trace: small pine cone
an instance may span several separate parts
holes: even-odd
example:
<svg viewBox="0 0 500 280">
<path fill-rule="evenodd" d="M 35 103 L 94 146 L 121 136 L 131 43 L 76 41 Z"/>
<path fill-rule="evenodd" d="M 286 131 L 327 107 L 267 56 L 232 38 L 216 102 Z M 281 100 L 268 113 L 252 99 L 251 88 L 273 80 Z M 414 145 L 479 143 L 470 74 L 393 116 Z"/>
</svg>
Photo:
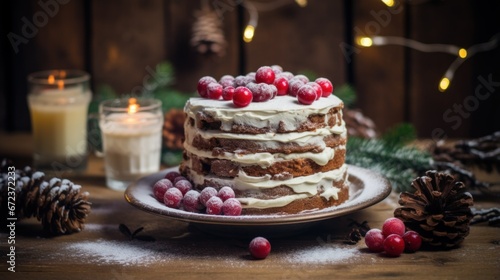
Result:
<svg viewBox="0 0 500 280">
<path fill-rule="evenodd" d="M 80 193 L 81 186 L 77 185 L 66 179 L 61 180 L 57 178 L 54 178 L 42 185 L 39 192 L 38 205 L 35 215 L 39 221 L 41 221 L 44 229 L 54 234 L 61 234 L 78 232 L 83 229 L 85 220 L 90 211 L 90 204 L 87 200 L 90 193 L 86 192 Z"/>
<path fill-rule="evenodd" d="M 195 47 L 198 52 L 204 54 L 215 53 L 222 57 L 225 53 L 225 49 L 227 44 L 222 27 L 222 21 L 218 14 L 208 6 L 204 6 L 201 10 L 195 12 L 196 19 L 193 25 L 192 29 L 191 46 Z"/>
<path fill-rule="evenodd" d="M 184 124 L 186 117 L 186 115 L 182 109 L 176 109 L 174 108 L 167 112 L 165 115 L 163 130 L 163 141 L 166 148 L 173 150 L 178 149 L 182 149 L 183 145 L 184 137 Z"/>
<path fill-rule="evenodd" d="M 378 134 L 375 124 L 370 118 L 364 115 L 361 111 L 352 109 L 344 108 L 343 111 L 343 118 L 346 124 L 347 131 L 349 136 L 353 136 L 358 137 L 369 139 L 376 138 Z"/>
<path fill-rule="evenodd" d="M 444 248 L 451 248 L 456 246 L 463 241 L 465 237 L 469 234 L 469 223 L 473 216 L 470 208 L 473 204 L 473 199 L 470 193 L 466 192 L 464 184 L 456 181 L 451 175 L 434 171 L 427 171 L 425 176 L 416 178 L 412 183 L 412 187 L 416 189 L 415 193 L 404 192 L 400 194 L 399 204 L 402 206 L 395 210 L 394 216 L 404 221 L 407 228 L 416 231 L 421 235 L 423 242 L 432 246 Z"/>
</svg>

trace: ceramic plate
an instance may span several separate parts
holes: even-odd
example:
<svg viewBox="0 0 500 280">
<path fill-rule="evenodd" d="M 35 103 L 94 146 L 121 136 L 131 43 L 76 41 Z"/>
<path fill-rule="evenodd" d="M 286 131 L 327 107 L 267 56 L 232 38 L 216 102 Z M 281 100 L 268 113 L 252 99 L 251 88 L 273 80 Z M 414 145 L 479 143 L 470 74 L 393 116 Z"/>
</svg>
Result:
<svg viewBox="0 0 500 280">
<path fill-rule="evenodd" d="M 341 205 L 318 210 L 305 211 L 297 214 L 269 215 L 256 215 L 228 216 L 193 213 L 167 207 L 154 198 L 152 190 L 153 184 L 160 179 L 164 178 L 165 174 L 171 171 L 178 171 L 178 167 L 166 169 L 160 172 L 141 178 L 130 185 L 125 192 L 125 199 L 134 206 L 144 211 L 167 218 L 188 222 L 204 231 L 222 235 L 243 234 L 251 234 L 256 230 L 260 232 L 265 231 L 273 235 L 292 231 L 293 232 L 309 227 L 320 221 L 348 214 L 378 203 L 389 195 L 391 191 L 391 186 L 388 180 L 375 172 L 349 164 L 348 168 L 350 192 L 350 199 Z"/>
</svg>

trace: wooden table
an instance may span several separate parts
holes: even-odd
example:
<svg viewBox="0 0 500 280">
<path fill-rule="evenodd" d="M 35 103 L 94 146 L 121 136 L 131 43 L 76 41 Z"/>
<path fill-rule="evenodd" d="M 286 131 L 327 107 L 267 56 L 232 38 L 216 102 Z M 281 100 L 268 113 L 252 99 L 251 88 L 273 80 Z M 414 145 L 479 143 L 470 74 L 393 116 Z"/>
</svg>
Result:
<svg viewBox="0 0 500 280">
<path fill-rule="evenodd" d="M 7 241 L 8 233 L 0 232 L 0 279 L 193 279 L 197 278 L 230 279 L 391 279 L 500 279 L 500 229 L 483 224 L 471 226 L 470 234 L 459 248 L 447 251 L 420 251 L 395 258 L 389 258 L 380 254 L 370 253 L 362 240 L 355 245 L 343 244 L 350 230 L 349 223 L 353 220 L 360 222 L 367 221 L 371 227 L 380 228 L 383 221 L 391 216 L 397 204 L 397 194 L 393 194 L 378 204 L 349 215 L 327 220 L 298 235 L 271 239 L 272 253 L 265 260 L 251 260 L 247 248 L 249 239 L 234 237 L 230 238 L 208 235 L 185 223 L 146 213 L 128 204 L 124 199 L 123 192 L 106 189 L 103 168 L 103 159 L 91 156 L 88 169 L 84 174 L 69 178 L 91 194 L 92 212 L 88 218 L 85 230 L 79 233 L 49 238 L 41 230 L 40 224 L 34 219 L 18 222 L 15 231 L 16 274 L 7 271 L 6 261 L 9 248 Z M 27 161 L 30 153 L 28 137 L 21 135 L 0 135 L 0 155 L 16 156 L 19 162 Z M 125 224 L 132 230 L 145 227 L 139 235 L 152 237 L 156 241 L 150 242 L 130 239 L 119 231 L 119 224 Z M 500 207 L 498 199 L 478 196 L 474 198 L 476 208 Z"/>
</svg>

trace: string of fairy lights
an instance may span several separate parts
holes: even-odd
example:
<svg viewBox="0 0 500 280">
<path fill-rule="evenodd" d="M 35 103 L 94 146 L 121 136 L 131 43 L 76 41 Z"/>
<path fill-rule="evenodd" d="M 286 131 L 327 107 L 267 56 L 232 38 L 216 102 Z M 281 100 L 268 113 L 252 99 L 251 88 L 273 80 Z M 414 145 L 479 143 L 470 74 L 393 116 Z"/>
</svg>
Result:
<svg viewBox="0 0 500 280">
<path fill-rule="evenodd" d="M 421 42 L 403 37 L 389 36 L 355 37 L 356 44 L 362 47 L 368 47 L 390 45 L 397 45 L 407 47 L 418 51 L 435 53 L 437 52 L 450 54 L 457 57 L 447 69 L 441 79 L 438 86 L 438 90 L 442 92 L 446 91 L 449 87 L 458 68 L 468 59 L 479 53 L 489 51 L 497 48 L 500 43 L 500 33 L 497 33 L 487 42 L 476 44 L 467 48 L 460 47 L 448 44 L 430 44 Z M 243 39 L 245 43 L 250 43 L 254 37 L 256 28 L 258 24 L 259 11 L 270 11 L 289 4 L 293 1 L 302 8 L 307 6 L 307 0 L 278 0 L 269 2 L 243 1 L 243 5 L 249 14 L 249 20 L 243 33 Z M 397 4 L 395 0 L 380 0 L 390 8 Z M 408 3 L 413 5 L 422 4 L 430 0 L 408 0 Z"/>
</svg>

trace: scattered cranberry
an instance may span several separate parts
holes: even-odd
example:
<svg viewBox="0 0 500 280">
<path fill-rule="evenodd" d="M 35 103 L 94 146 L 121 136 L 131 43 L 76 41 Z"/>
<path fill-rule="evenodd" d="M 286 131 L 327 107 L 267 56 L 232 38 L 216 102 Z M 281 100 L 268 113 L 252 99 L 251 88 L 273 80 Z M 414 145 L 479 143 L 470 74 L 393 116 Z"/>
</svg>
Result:
<svg viewBox="0 0 500 280">
<path fill-rule="evenodd" d="M 266 238 L 262 237 L 255 237 L 249 244 L 249 249 L 250 253 L 254 258 L 258 259 L 262 259 L 266 258 L 269 254 L 271 250 L 271 245 L 269 241 Z"/>
<path fill-rule="evenodd" d="M 165 193 L 167 190 L 174 187 L 172 183 L 169 179 L 160 179 L 160 180 L 156 182 L 153 186 L 153 193 L 155 197 L 158 201 L 163 202 Z"/>
<path fill-rule="evenodd" d="M 275 78 L 275 74 L 272 68 L 268 66 L 261 66 L 257 71 L 255 77 L 255 81 L 258 83 L 262 83 L 271 84 L 273 83 Z"/>
<path fill-rule="evenodd" d="M 383 224 L 382 229 L 382 234 L 386 237 L 390 235 L 391 234 L 396 234 L 402 237 L 404 235 L 405 231 L 405 225 L 400 219 L 393 217 L 386 219 Z"/>
<path fill-rule="evenodd" d="M 299 75 L 295 75 L 293 78 L 293 79 L 297 79 L 302 81 L 304 84 L 309 82 L 310 81 L 308 77 L 304 75 L 300 74 Z"/>
<path fill-rule="evenodd" d="M 422 238 L 421 237 L 417 232 L 413 231 L 409 230 L 411 231 L 407 231 L 403 236 L 403 239 L 405 243 L 405 250 L 408 252 L 416 252 L 420 247 L 422 242 Z"/>
<path fill-rule="evenodd" d="M 321 87 L 322 86 L 318 86 L 320 85 L 314 82 L 308 82 L 306 85 L 312 86 L 316 93 L 316 100 L 320 99 L 322 97 L 323 91 Z"/>
<path fill-rule="evenodd" d="M 179 189 L 184 196 L 188 191 L 192 190 L 192 185 L 190 181 L 186 180 L 180 180 L 175 183 L 175 187 Z"/>
<path fill-rule="evenodd" d="M 235 89 L 233 86 L 227 86 L 223 89 L 222 96 L 223 100 L 232 100 L 234 95 Z"/>
<path fill-rule="evenodd" d="M 203 207 L 199 200 L 200 194 L 198 191 L 194 190 L 190 190 L 184 195 L 183 199 L 183 203 L 184 209 L 185 210 L 189 212 L 199 212 Z"/>
<path fill-rule="evenodd" d="M 202 204 L 202 205 L 206 206 L 207 201 L 212 197 L 215 196 L 217 196 L 217 192 L 218 193 L 216 189 L 212 187 L 206 187 L 201 191 L 200 196 L 200 201 Z"/>
<path fill-rule="evenodd" d="M 220 198 L 216 196 L 212 196 L 206 203 L 206 213 L 209 214 L 214 215 L 218 215 L 222 213 L 223 202 Z"/>
<path fill-rule="evenodd" d="M 205 98 L 208 97 L 207 88 L 209 84 L 213 82 L 217 82 L 214 77 L 208 76 L 204 76 L 206 77 L 202 77 L 198 82 L 197 86 L 197 90 L 200 96 L 205 97 Z"/>
<path fill-rule="evenodd" d="M 403 252 L 405 248 L 405 243 L 401 235 L 395 234 L 389 234 L 385 239 L 383 243 L 384 250 L 387 256 L 396 257 L 400 256 Z"/>
<path fill-rule="evenodd" d="M 243 107 L 247 106 L 252 102 L 253 96 L 252 92 L 246 87 L 242 86 L 238 86 L 235 90 L 233 97 L 233 102 L 236 107 Z"/>
<path fill-rule="evenodd" d="M 333 86 L 331 82 L 328 79 L 324 78 L 319 78 L 315 80 L 316 83 L 320 85 L 323 91 L 322 97 L 327 97 L 331 94 L 333 93 Z"/>
<path fill-rule="evenodd" d="M 297 96 L 299 90 L 305 83 L 298 79 L 294 80 L 293 79 L 289 81 L 289 87 L 288 94 L 295 97 L 296 96 Z"/>
<path fill-rule="evenodd" d="M 313 103 L 316 99 L 317 94 L 316 93 L 315 89 L 311 86 L 307 85 L 305 85 L 301 87 L 297 93 L 297 97 L 299 102 L 302 104 L 309 105 Z"/>
<path fill-rule="evenodd" d="M 179 208 L 180 204 L 182 200 L 183 196 L 180 190 L 176 188 L 169 188 L 165 193 L 164 198 L 164 202 L 167 207 L 175 208 Z"/>
<path fill-rule="evenodd" d="M 223 214 L 229 216 L 237 216 L 241 215 L 242 209 L 241 203 L 235 198 L 230 198 L 225 201 L 224 201 L 222 209 Z"/>
<path fill-rule="evenodd" d="M 230 198 L 235 198 L 235 194 L 234 190 L 230 187 L 229 186 L 225 186 L 220 189 L 219 190 L 217 196 L 220 197 L 223 202 Z"/>
<path fill-rule="evenodd" d="M 222 95 L 223 90 L 223 86 L 216 82 L 211 82 L 213 83 L 208 84 L 207 89 L 207 97 L 211 99 L 218 100 Z"/>
<path fill-rule="evenodd" d="M 384 247 L 383 244 L 385 239 L 380 229 L 370 229 L 367 233 L 366 231 L 365 239 L 365 243 L 370 251 L 375 252 L 380 252 L 384 251 Z"/>
<path fill-rule="evenodd" d="M 274 85 L 277 89 L 277 95 L 280 96 L 286 95 L 288 92 L 289 85 L 288 80 L 284 77 L 281 76 L 281 77 L 276 78 L 274 82 Z"/>
<path fill-rule="evenodd" d="M 167 173 L 164 178 L 168 179 L 172 182 L 174 182 L 177 177 L 181 176 L 182 175 L 178 172 L 174 171 L 171 171 Z"/>
</svg>

